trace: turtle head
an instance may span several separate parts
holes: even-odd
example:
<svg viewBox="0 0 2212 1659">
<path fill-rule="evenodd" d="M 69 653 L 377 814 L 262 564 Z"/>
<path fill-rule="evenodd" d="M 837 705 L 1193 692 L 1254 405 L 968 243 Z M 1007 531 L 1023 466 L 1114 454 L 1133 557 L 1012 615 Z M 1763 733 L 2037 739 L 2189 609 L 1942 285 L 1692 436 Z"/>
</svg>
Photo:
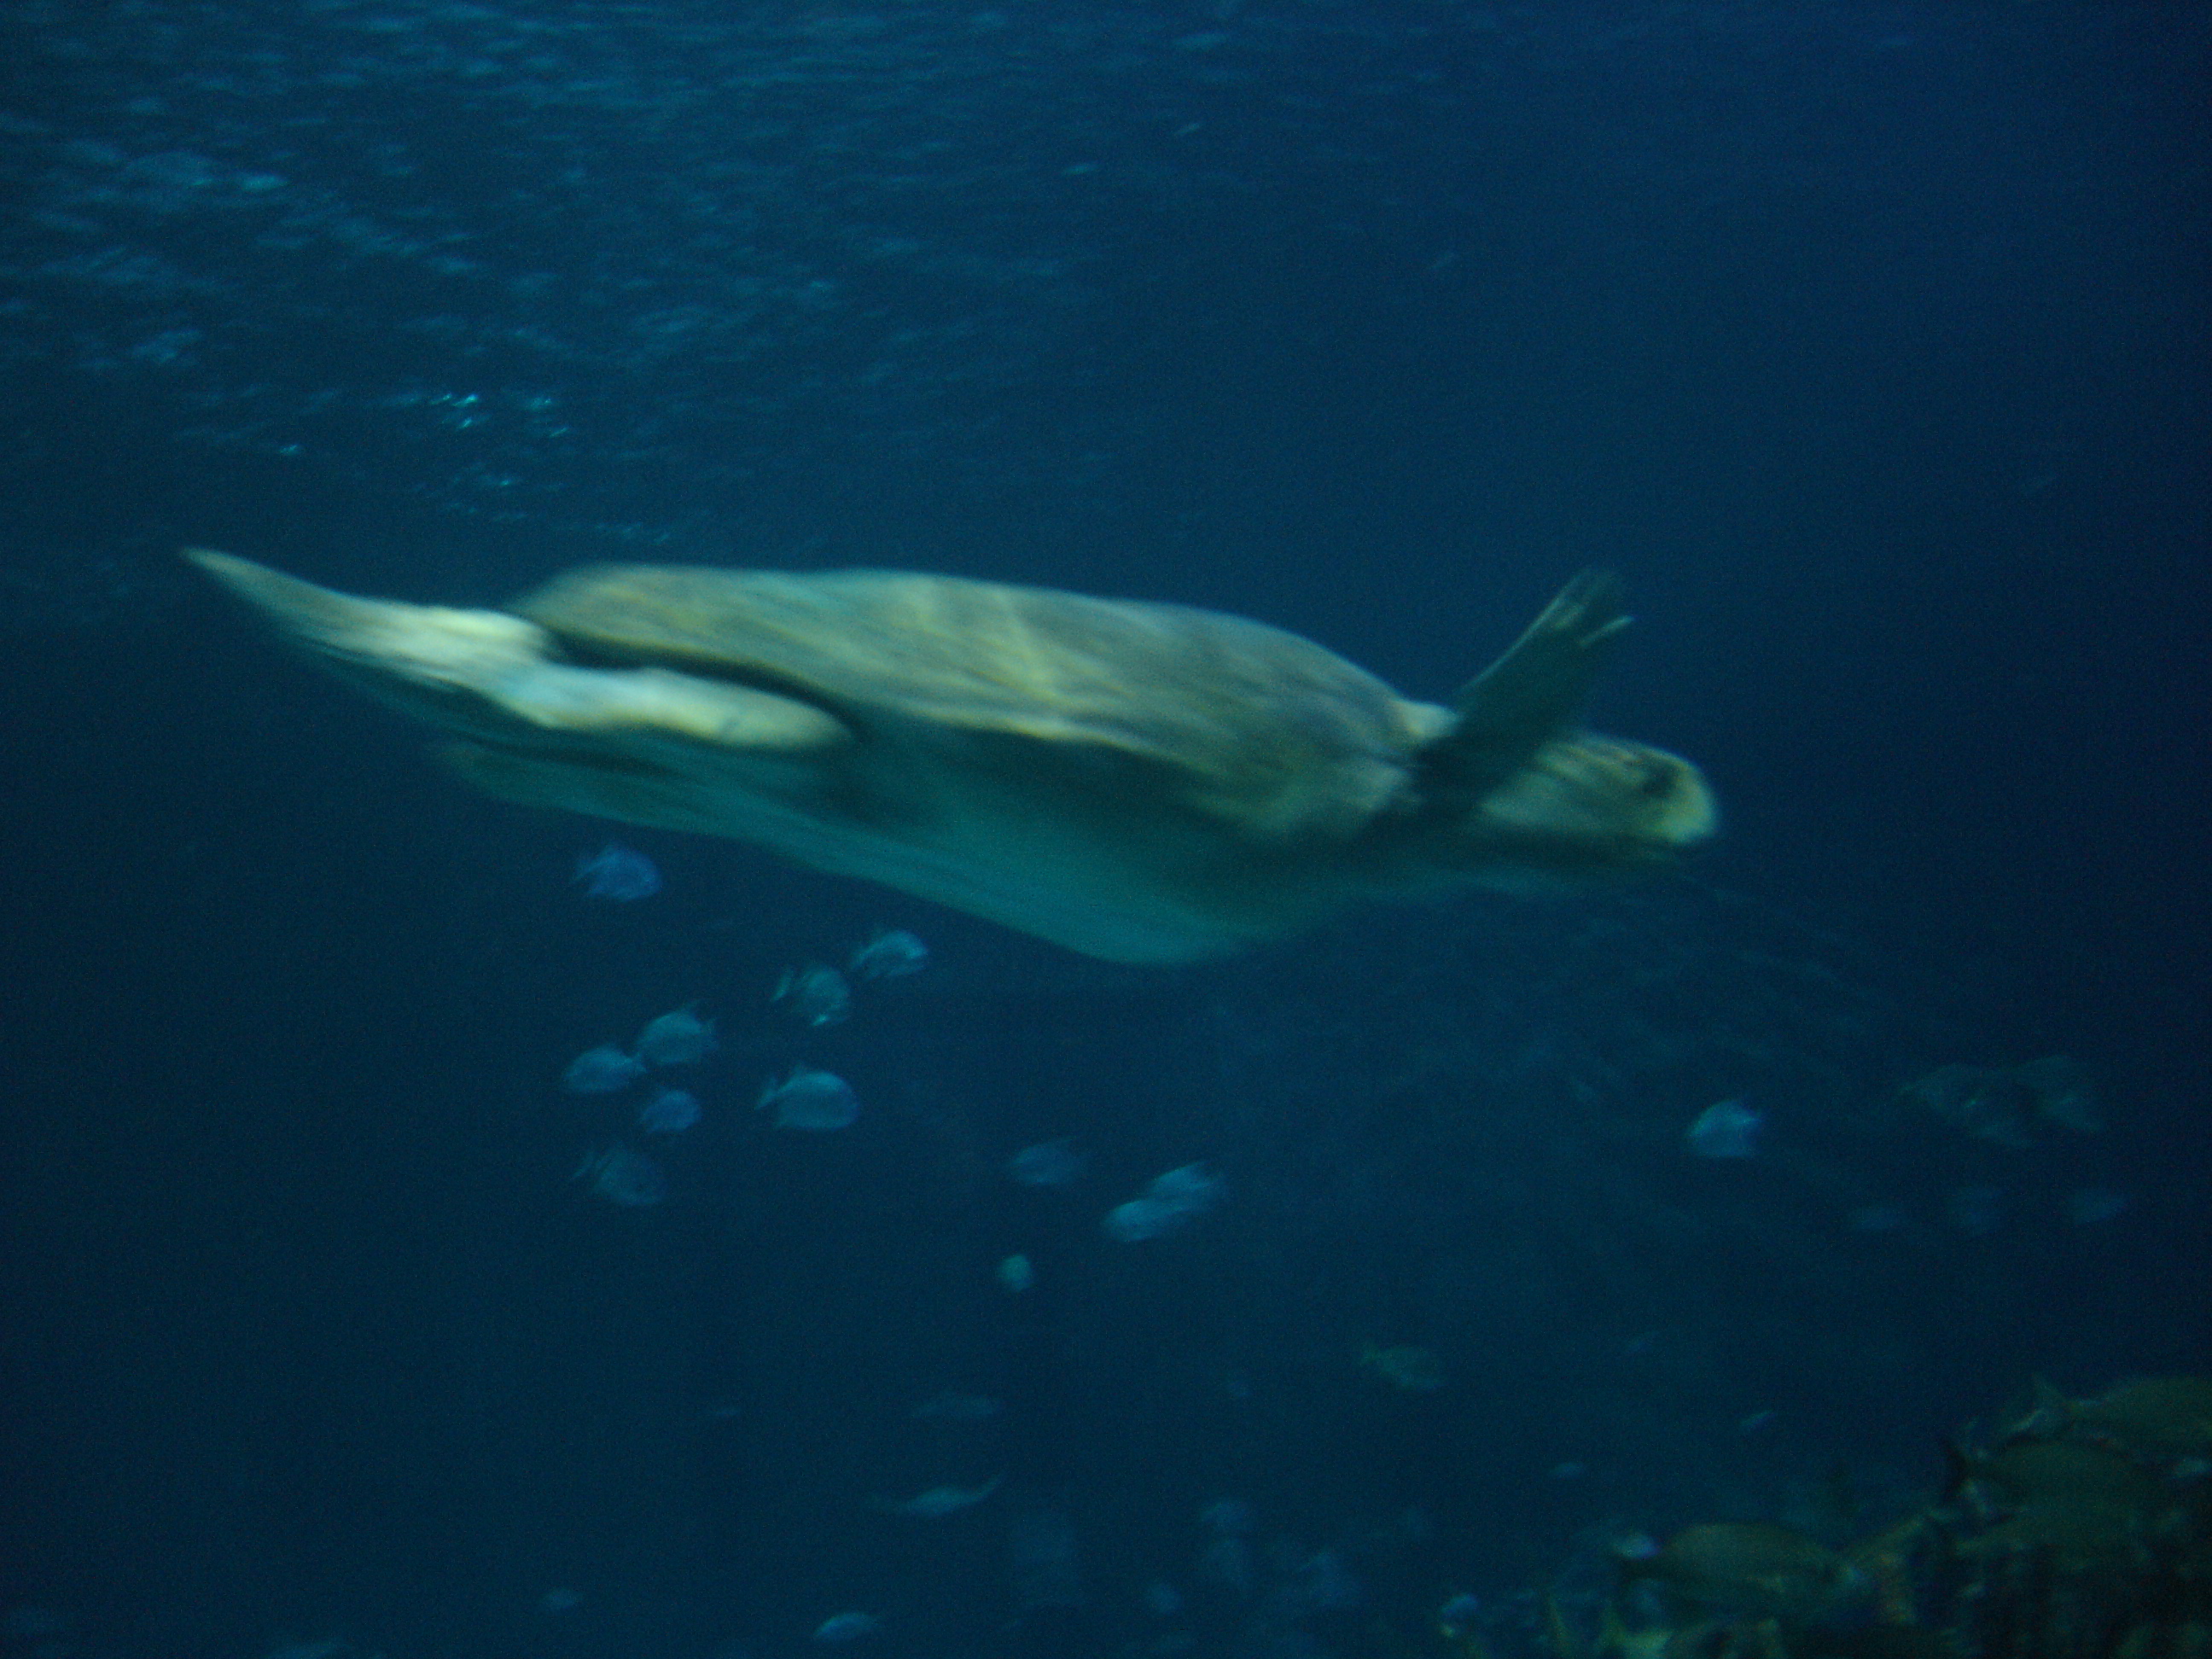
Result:
<svg viewBox="0 0 2212 1659">
<path fill-rule="evenodd" d="M 1605 572 L 1588 572 L 1571 580 L 1504 655 L 1460 692 L 1419 753 L 1418 796 L 1426 856 L 1462 879 L 1507 888 L 1587 879 L 1653 866 L 1711 836 L 1717 826 L 1716 805 L 1700 773 L 1690 762 L 1658 748 L 1592 733 L 1580 726 L 1582 710 L 1604 664 L 1628 623 L 1617 580 Z"/>
<path fill-rule="evenodd" d="M 1433 854 L 1444 866 L 1484 886 L 1515 889 L 1583 882 L 1650 869 L 1710 838 L 1717 828 L 1717 808 L 1700 771 L 1686 759 L 1656 747 L 1577 731 L 1542 742 L 1518 768 L 1443 823 Z"/>
</svg>

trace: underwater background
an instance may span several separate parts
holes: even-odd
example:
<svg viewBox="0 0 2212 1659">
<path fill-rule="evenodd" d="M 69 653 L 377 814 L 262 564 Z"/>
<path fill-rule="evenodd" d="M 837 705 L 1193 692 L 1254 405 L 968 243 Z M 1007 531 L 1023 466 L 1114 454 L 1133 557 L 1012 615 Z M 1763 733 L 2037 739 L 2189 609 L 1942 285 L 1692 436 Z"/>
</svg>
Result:
<svg viewBox="0 0 2212 1659">
<path fill-rule="evenodd" d="M 1240 0 L 864 5 L 857 0 L 16 0 L 0 16 L 0 1658 L 678 1656 L 1332 1656 L 1442 1654 L 1449 1600 L 1498 1659 L 1546 1651 L 1539 1595 L 1587 1607 L 1622 1540 L 1717 1516 L 1804 1526 L 1845 1485 L 1875 1520 L 1940 1480 L 1942 1438 L 2043 1376 L 2069 1393 L 2212 1365 L 2206 931 L 2212 10 L 2200 5 Z M 275 651 L 176 561 L 182 544 L 220 546 L 352 591 L 484 605 L 585 560 L 893 566 L 1218 607 L 1308 634 L 1418 696 L 1448 696 L 1580 567 L 1620 569 L 1640 617 L 1593 720 L 1695 757 L 1720 792 L 1726 833 L 1675 876 L 1582 898 L 1364 911 L 1292 944 L 1197 969 L 1120 969 L 732 844 L 530 812 L 471 796 L 423 760 L 423 734 Z M 631 1093 L 564 1089 L 574 1057 L 696 1001 L 720 1047 L 682 1070 L 700 1122 L 649 1137 Z M 891 927 L 927 941 L 922 971 L 859 984 L 849 1019 L 808 1025 L 774 991 Z M 779 1133 L 752 1107 L 763 1083 L 805 1063 L 850 1079 L 862 1113 L 836 1133 Z M 1170 1237 L 1115 1238 L 1105 1212 L 1194 1162 L 1221 1200 Z M 574 873 L 613 839 L 658 866 L 650 897 L 596 897 Z M 1749 1157 L 1712 1157 L 1687 1131 L 1726 1101 L 1755 1125 Z M 1072 1180 L 1015 1180 L 1013 1154 L 1064 1139 Z M 628 1187 L 605 1178 L 622 1148 L 658 1166 Z"/>
</svg>

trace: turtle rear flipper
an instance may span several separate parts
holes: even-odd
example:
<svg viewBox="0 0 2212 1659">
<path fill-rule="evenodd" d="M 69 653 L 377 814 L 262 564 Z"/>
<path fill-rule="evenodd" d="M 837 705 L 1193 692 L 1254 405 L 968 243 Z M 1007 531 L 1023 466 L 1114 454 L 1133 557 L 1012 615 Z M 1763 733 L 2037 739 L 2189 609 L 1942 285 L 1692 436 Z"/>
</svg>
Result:
<svg viewBox="0 0 2212 1659">
<path fill-rule="evenodd" d="M 1423 774 L 1427 794 L 1462 805 L 1479 799 L 1524 766 L 1544 743 L 1574 728 L 1618 635 L 1629 624 L 1618 579 L 1607 571 L 1587 571 L 1570 581 L 1510 649 L 1456 695 L 1453 725 L 1423 750 Z"/>
<path fill-rule="evenodd" d="M 284 639 L 308 652 L 326 666 L 392 701 L 398 686 L 412 688 L 416 696 L 447 691 L 488 695 L 503 677 L 548 659 L 552 636 L 536 624 L 503 612 L 431 606 L 356 597 L 292 577 L 250 560 L 205 549 L 190 548 L 183 555 L 264 618 Z"/>
<path fill-rule="evenodd" d="M 296 579 L 249 560 L 204 549 L 188 549 L 185 556 L 264 617 L 283 637 L 390 706 L 469 736 L 527 744 L 559 734 L 688 741 L 735 750 L 802 753 L 840 747 L 852 734 L 833 714 L 796 699 L 658 668 L 599 669 L 565 662 L 556 638 L 538 624 L 501 611 L 432 606 L 356 597 Z"/>
</svg>

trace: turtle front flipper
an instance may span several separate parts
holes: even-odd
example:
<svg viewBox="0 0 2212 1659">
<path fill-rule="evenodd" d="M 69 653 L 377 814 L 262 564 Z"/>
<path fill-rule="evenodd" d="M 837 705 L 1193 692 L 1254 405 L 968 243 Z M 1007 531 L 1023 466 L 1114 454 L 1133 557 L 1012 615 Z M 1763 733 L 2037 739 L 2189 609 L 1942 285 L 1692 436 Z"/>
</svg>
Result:
<svg viewBox="0 0 2212 1659">
<path fill-rule="evenodd" d="M 1545 743 L 1575 728 L 1616 638 L 1629 623 L 1618 580 L 1609 572 L 1589 571 L 1572 579 L 1508 651 L 1455 697 L 1451 726 L 1425 747 L 1421 759 L 1425 794 L 1463 805 L 1479 799 L 1524 767 Z"/>
<path fill-rule="evenodd" d="M 503 611 L 428 606 L 348 595 L 291 577 L 249 560 L 194 548 L 185 555 L 325 666 L 389 705 L 440 727 L 494 744 L 529 749 L 555 744 L 574 756 L 580 738 L 616 753 L 672 740 L 733 750 L 801 753 L 840 746 L 852 738 L 844 723 L 817 706 L 769 692 L 657 668 L 604 669 L 563 662 L 556 636 L 538 624 Z"/>
</svg>

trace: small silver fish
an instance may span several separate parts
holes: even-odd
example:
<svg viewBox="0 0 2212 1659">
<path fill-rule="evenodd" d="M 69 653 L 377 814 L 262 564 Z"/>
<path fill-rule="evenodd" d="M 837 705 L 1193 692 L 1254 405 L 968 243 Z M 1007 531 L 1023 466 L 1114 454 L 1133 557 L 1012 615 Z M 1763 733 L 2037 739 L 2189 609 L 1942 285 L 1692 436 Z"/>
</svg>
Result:
<svg viewBox="0 0 2212 1659">
<path fill-rule="evenodd" d="M 586 1155 L 574 1178 L 587 1181 L 593 1193 L 621 1207 L 642 1207 L 658 1204 L 667 1197 L 667 1178 L 659 1164 L 647 1155 L 617 1143 Z"/>
<path fill-rule="evenodd" d="M 769 1081 L 757 1101 L 757 1109 L 774 1109 L 776 1127 L 812 1131 L 832 1131 L 845 1128 L 857 1120 L 860 1104 L 849 1085 L 836 1075 L 796 1064 L 782 1082 Z"/>
<path fill-rule="evenodd" d="M 597 856 L 578 858 L 572 880 L 585 884 L 586 896 L 617 902 L 633 902 L 652 896 L 662 890 L 662 878 L 650 858 L 619 843 L 609 842 Z"/>
<path fill-rule="evenodd" d="M 1764 1124 L 1764 1115 L 1739 1097 L 1719 1102 L 1704 1109 L 1686 1129 L 1686 1139 L 1692 1152 L 1704 1158 L 1717 1159 L 1742 1159 L 1755 1157 L 1758 1139 Z"/>
<path fill-rule="evenodd" d="M 562 1086 L 572 1093 L 611 1093 L 623 1089 L 647 1069 L 645 1064 L 615 1045 L 608 1044 L 592 1048 L 576 1056 L 565 1069 L 562 1077 Z"/>
<path fill-rule="evenodd" d="M 1152 1179 L 1143 1196 L 1114 1207 L 1103 1223 L 1107 1235 L 1121 1243 L 1136 1243 L 1178 1231 L 1219 1203 L 1226 1192 L 1225 1182 L 1200 1162 L 1174 1168 Z"/>
<path fill-rule="evenodd" d="M 641 1032 L 635 1048 L 641 1060 L 662 1066 L 694 1063 L 718 1047 L 712 1021 L 700 1019 L 696 1011 L 699 1006 L 696 1001 L 652 1019 Z"/>
<path fill-rule="evenodd" d="M 1129 1243 L 1142 1242 L 1181 1230 L 1193 1219 L 1193 1212 L 1156 1199 L 1139 1198 L 1115 1206 L 1107 1213 L 1102 1226 L 1108 1236 L 1117 1242 Z"/>
<path fill-rule="evenodd" d="M 902 977 L 922 971 L 927 965 L 931 956 L 927 945 L 914 933 L 904 930 L 889 929 L 880 931 L 854 951 L 848 964 L 852 974 L 860 979 L 876 979 Z"/>
<path fill-rule="evenodd" d="M 1226 1191 L 1225 1182 L 1202 1163 L 1194 1163 L 1173 1169 L 1154 1178 L 1147 1186 L 1146 1198 L 1167 1204 L 1193 1213 L 1200 1213 L 1219 1204 Z"/>
<path fill-rule="evenodd" d="M 1003 1482 L 1003 1474 L 978 1487 L 966 1488 L 948 1485 L 929 1488 L 906 1500 L 894 1500 L 878 1497 L 871 1499 L 871 1506 L 879 1510 L 927 1520 L 942 1519 L 975 1506 L 989 1498 Z"/>
<path fill-rule="evenodd" d="M 800 969 L 786 970 L 770 1000 L 787 1006 L 788 1011 L 804 1024 L 817 1027 L 842 1023 L 851 1015 L 851 989 L 844 975 L 833 967 L 816 962 Z"/>
<path fill-rule="evenodd" d="M 703 1111 L 697 1097 L 686 1090 L 661 1089 L 639 1110 L 638 1126 L 647 1134 L 672 1135 L 683 1133 L 699 1123 Z"/>
</svg>

